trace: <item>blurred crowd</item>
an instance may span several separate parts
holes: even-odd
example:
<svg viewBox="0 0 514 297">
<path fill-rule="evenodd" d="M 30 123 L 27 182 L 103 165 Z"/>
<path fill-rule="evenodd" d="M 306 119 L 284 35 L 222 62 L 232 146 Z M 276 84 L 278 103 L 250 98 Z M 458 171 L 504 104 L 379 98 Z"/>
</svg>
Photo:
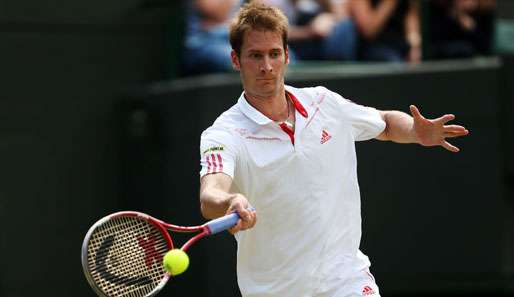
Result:
<svg viewBox="0 0 514 297">
<path fill-rule="evenodd" d="M 423 60 L 466 58 L 491 54 L 496 4 L 496 0 L 245 0 L 193 0 L 184 2 L 186 12 L 182 65 L 184 74 L 192 74 L 231 71 L 228 28 L 231 18 L 246 1 L 257 1 L 280 8 L 288 18 L 290 23 L 289 40 L 290 59 L 293 63 L 306 60 L 357 61 L 373 61 L 418 63 Z"/>
</svg>

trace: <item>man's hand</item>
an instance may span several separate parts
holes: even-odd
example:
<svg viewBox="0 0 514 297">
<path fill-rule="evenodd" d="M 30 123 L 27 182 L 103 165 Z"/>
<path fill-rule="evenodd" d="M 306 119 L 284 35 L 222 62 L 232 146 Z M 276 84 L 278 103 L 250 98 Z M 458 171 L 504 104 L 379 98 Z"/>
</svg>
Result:
<svg viewBox="0 0 514 297">
<path fill-rule="evenodd" d="M 446 123 L 454 119 L 456 117 L 452 114 L 447 114 L 433 120 L 424 118 L 421 114 L 416 106 L 412 105 L 410 107 L 410 111 L 413 117 L 414 122 L 413 126 L 414 132 L 418 142 L 419 143 L 424 146 L 437 146 L 439 145 L 452 152 L 459 152 L 459 148 L 452 145 L 446 141 L 446 138 L 452 138 L 466 135 L 470 132 L 462 126 L 458 125 L 446 125 Z"/>
<path fill-rule="evenodd" d="M 234 234 L 240 231 L 252 228 L 256 224 L 257 218 L 255 210 L 251 211 L 247 209 L 250 207 L 249 201 L 243 195 L 239 194 L 233 194 L 234 196 L 230 199 L 230 203 L 226 214 L 229 214 L 235 212 L 239 213 L 240 219 L 235 226 L 229 229 L 230 234 Z"/>
<path fill-rule="evenodd" d="M 232 179 L 230 176 L 223 173 L 216 173 L 203 176 L 200 181 L 200 198 L 202 215 L 209 220 L 221 217 L 225 214 L 230 214 L 236 212 L 239 214 L 240 218 L 235 226 L 228 230 L 233 234 L 239 231 L 248 229 L 253 227 L 256 222 L 256 212 L 247 210 L 250 206 L 250 205 L 246 197 L 242 194 L 229 192 L 232 184 Z"/>
</svg>

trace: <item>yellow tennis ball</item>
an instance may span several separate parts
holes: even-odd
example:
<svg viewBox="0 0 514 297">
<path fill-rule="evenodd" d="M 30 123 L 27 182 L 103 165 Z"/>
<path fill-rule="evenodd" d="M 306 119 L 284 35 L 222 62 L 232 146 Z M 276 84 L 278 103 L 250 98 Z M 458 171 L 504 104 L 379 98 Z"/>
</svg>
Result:
<svg viewBox="0 0 514 297">
<path fill-rule="evenodd" d="M 172 249 L 166 253 L 163 259 L 163 266 L 165 270 L 173 276 L 183 273 L 187 269 L 189 265 L 189 257 L 185 252 L 180 249 Z"/>
</svg>

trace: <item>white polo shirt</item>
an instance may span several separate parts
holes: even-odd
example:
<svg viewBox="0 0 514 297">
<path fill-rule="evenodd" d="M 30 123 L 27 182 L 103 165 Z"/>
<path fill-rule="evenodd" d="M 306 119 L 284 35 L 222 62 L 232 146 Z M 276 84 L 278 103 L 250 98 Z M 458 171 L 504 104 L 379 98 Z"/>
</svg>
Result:
<svg viewBox="0 0 514 297">
<path fill-rule="evenodd" d="M 271 120 L 250 105 L 242 94 L 237 104 L 222 114 L 201 136 L 201 176 L 212 173 L 223 172 L 233 178 L 233 191 L 243 194 L 257 210 L 258 221 L 254 228 L 235 234 L 238 243 L 237 264 L 238 283 L 243 297 L 292 297 L 313 296 L 341 285 L 345 277 L 353 272 L 367 268 L 370 264 L 368 258 L 359 251 L 361 232 L 360 194 L 357 178 L 357 162 L 354 142 L 374 138 L 384 130 L 385 124 L 377 110 L 356 104 L 323 87 L 307 88 L 285 87 L 296 109 L 296 119 L 294 135 L 289 135 L 275 122 Z"/>
</svg>

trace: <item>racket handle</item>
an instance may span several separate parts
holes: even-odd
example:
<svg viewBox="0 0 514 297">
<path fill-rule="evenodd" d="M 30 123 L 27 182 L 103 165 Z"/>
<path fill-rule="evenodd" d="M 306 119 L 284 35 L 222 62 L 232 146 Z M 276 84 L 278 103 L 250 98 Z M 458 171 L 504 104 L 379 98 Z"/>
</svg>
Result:
<svg viewBox="0 0 514 297">
<path fill-rule="evenodd" d="M 237 224 L 237 223 L 240 218 L 239 213 L 235 212 L 224 216 L 210 221 L 205 224 L 209 229 L 211 235 L 214 234 L 224 231 L 232 227 Z M 253 211 L 256 210 L 252 207 L 248 208 L 249 211 Z"/>
</svg>

